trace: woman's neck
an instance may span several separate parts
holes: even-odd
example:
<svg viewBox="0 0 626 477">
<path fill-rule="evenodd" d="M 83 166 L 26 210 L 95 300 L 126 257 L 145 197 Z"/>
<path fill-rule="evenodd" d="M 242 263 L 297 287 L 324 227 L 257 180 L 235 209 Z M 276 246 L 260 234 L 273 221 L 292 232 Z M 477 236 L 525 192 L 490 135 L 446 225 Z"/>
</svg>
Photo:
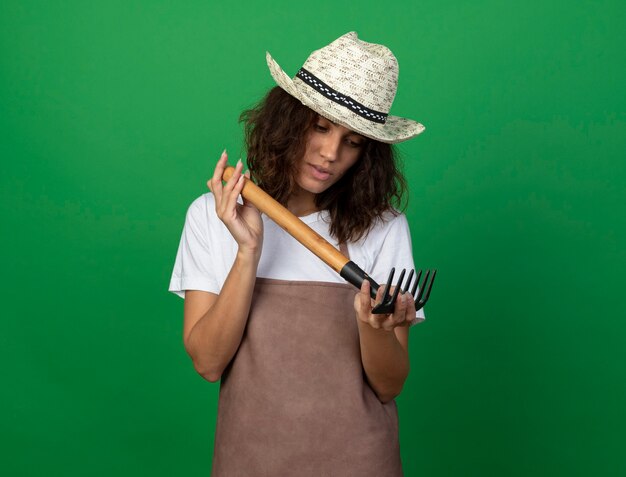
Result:
<svg viewBox="0 0 626 477">
<path fill-rule="evenodd" d="M 289 198 L 287 202 L 287 207 L 290 212 L 299 217 L 305 216 L 318 211 L 319 210 L 315 202 L 315 194 L 304 190 L 299 187 Z"/>
</svg>

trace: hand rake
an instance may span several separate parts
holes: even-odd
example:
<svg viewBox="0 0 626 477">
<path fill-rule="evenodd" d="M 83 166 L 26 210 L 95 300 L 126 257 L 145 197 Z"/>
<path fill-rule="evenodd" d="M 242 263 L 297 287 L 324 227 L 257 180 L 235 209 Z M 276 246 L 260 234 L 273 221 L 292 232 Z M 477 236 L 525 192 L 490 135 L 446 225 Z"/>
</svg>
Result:
<svg viewBox="0 0 626 477">
<path fill-rule="evenodd" d="M 375 300 L 380 286 L 366 273 L 357 265 L 346 257 L 330 243 L 246 177 L 244 177 L 245 183 L 242 190 L 242 195 L 281 227 L 338 273 L 347 281 L 360 289 L 364 280 L 369 280 L 371 297 Z M 380 314 L 387 314 L 392 313 L 399 292 L 406 293 L 411 285 L 415 273 L 411 270 L 402 289 L 406 270 L 402 270 L 394 290 L 390 293 L 392 283 L 396 268 L 392 268 L 386 284 L 381 302 L 374 306 L 371 313 Z M 416 310 L 422 309 L 429 297 L 437 270 L 427 270 L 421 285 L 419 284 L 423 274 L 420 269 L 410 291 L 415 300 Z M 227 167 L 223 174 L 223 180 L 227 181 L 233 175 L 234 167 Z M 417 296 L 415 294 L 419 287 L 419 292 Z"/>
</svg>

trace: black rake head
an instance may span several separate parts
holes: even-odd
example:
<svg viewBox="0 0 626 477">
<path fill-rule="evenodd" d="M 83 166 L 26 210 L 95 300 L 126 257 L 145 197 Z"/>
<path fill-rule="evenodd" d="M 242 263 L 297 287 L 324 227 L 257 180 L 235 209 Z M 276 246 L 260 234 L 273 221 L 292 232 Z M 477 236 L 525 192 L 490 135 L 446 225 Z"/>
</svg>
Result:
<svg viewBox="0 0 626 477">
<path fill-rule="evenodd" d="M 402 287 L 406 269 L 402 270 L 392 295 L 390 292 L 391 286 L 396 268 L 392 268 L 385 286 L 384 293 L 381 302 L 372 308 L 372 313 L 377 314 L 386 314 L 393 313 L 395 303 L 399 293 L 405 294 L 408 291 L 414 276 L 414 270 L 411 270 L 406 281 L 403 288 Z M 423 273 L 420 269 L 409 293 L 414 297 L 416 311 L 424 307 L 429 297 L 436 274 L 436 270 L 427 270 L 421 285 L 420 283 Z M 419 288 L 418 296 L 415 295 Z"/>
</svg>

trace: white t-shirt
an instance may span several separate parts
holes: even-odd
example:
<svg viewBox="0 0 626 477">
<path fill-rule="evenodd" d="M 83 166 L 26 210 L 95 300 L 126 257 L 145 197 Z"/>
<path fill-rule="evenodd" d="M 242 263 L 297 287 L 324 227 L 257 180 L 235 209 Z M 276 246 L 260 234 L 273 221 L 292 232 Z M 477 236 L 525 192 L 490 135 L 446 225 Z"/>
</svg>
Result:
<svg viewBox="0 0 626 477">
<path fill-rule="evenodd" d="M 195 200 L 188 209 L 169 287 L 170 291 L 184 298 L 184 290 L 199 290 L 218 294 L 236 258 L 237 243 L 216 213 L 213 193 L 207 192 Z M 366 237 L 356 242 L 348 244 L 350 259 L 366 272 L 379 284 L 386 283 L 391 268 L 396 267 L 394 282 L 398 280 L 399 272 L 404 268 L 408 271 L 414 268 L 410 235 L 408 223 L 404 213 L 394 216 L 390 213 L 383 220 L 379 220 Z M 316 281 L 346 283 L 341 276 L 270 219 L 263 213 L 264 234 L 262 254 L 257 271 L 257 277 L 294 281 Z M 321 211 L 299 218 L 338 249 L 337 241 L 330 236 L 328 211 Z M 422 321 L 425 317 L 423 310 L 417 310 L 416 317 Z"/>
</svg>

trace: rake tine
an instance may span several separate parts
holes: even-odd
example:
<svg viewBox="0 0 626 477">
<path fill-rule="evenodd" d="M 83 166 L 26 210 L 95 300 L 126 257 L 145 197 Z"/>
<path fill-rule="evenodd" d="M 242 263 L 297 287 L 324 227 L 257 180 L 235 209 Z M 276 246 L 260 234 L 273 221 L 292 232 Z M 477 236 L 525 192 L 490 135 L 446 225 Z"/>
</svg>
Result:
<svg viewBox="0 0 626 477">
<path fill-rule="evenodd" d="M 410 272 L 405 285 L 404 289 L 402 290 L 402 294 L 406 294 L 406 293 L 408 290 L 412 279 L 414 274 L 414 270 L 413 268 Z"/>
<path fill-rule="evenodd" d="M 425 304 L 429 297 L 434 281 L 436 274 L 436 270 L 433 270 L 433 273 L 429 283 L 430 270 L 428 270 L 424 280 L 424 284 L 421 290 L 418 298 L 416 301 L 416 310 L 421 309 Z"/>
<path fill-rule="evenodd" d="M 420 287 L 418 295 L 415 298 L 416 302 L 420 301 L 425 291 L 426 285 L 428 282 L 429 277 L 430 273 L 430 270 L 427 270 L 426 273 L 422 287 Z"/>
<path fill-rule="evenodd" d="M 432 273 L 431 279 L 426 289 L 426 281 L 425 279 L 425 285 L 426 290 L 424 295 L 421 299 L 425 302 L 429 298 L 430 292 L 434 282 L 436 274 L 436 270 L 433 270 L 433 275 Z"/>
<path fill-rule="evenodd" d="M 395 304 L 398 294 L 401 288 L 402 283 L 406 270 L 407 269 L 403 269 L 401 273 L 394 291 L 392 299 L 388 302 L 391 305 Z"/>
<path fill-rule="evenodd" d="M 422 270 L 419 270 L 418 273 L 416 280 L 411 291 L 411 294 L 414 298 L 415 300 L 415 295 L 422 275 Z"/>
<path fill-rule="evenodd" d="M 381 300 L 380 304 L 386 303 L 386 301 L 389 297 L 389 292 L 394 274 L 395 272 L 395 268 L 392 268 L 385 286 L 383 296 Z"/>
</svg>

